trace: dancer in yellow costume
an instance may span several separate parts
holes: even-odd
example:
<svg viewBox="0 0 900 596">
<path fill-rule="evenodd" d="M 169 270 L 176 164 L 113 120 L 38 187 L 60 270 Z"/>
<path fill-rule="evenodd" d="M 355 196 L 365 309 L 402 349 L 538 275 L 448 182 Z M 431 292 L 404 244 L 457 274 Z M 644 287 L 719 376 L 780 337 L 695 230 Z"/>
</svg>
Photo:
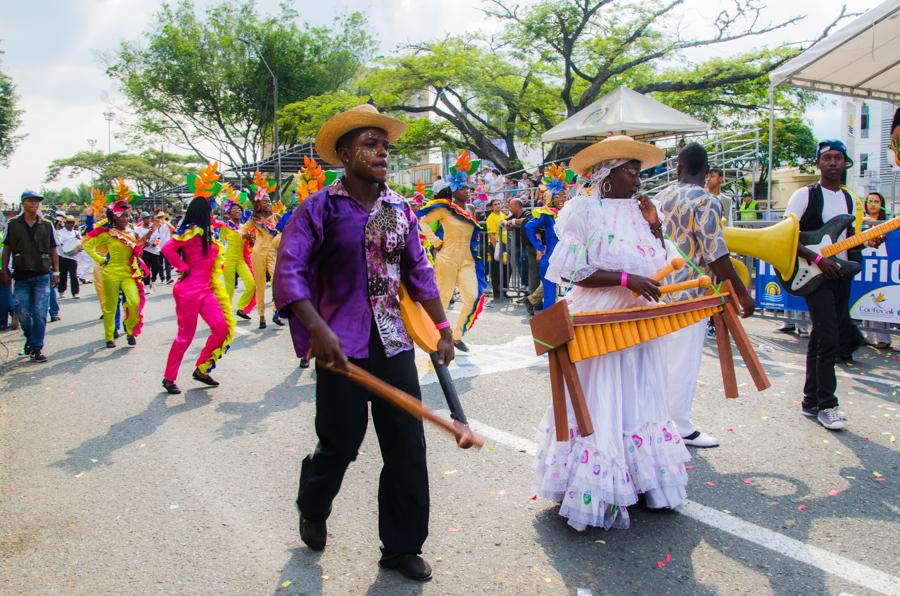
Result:
<svg viewBox="0 0 900 596">
<path fill-rule="evenodd" d="M 277 251 L 280 241 L 280 234 L 275 226 L 276 222 L 269 193 L 275 189 L 275 184 L 269 185 L 260 172 L 257 171 L 251 189 L 255 193 L 254 198 L 253 215 L 241 228 L 241 232 L 252 236 L 252 270 L 255 283 L 256 303 L 260 321 L 259 329 L 266 329 L 265 304 L 266 272 L 273 278 Z M 273 317 L 273 321 L 280 326 L 285 325 L 276 312 Z"/>
<path fill-rule="evenodd" d="M 444 308 L 448 308 L 454 289 L 458 287 L 462 303 L 461 312 L 453 331 L 454 347 L 466 353 L 468 348 L 462 340 L 463 335 L 471 328 L 483 308 L 486 281 L 483 261 L 478 254 L 481 226 L 467 208 L 469 193 L 468 174 L 477 170 L 479 161 L 471 162 L 464 151 L 451 171 L 449 182 L 438 181 L 434 189 L 434 200 L 428 202 L 418 212 L 420 231 L 438 251 L 434 261 L 435 275 Z M 435 222 L 439 223 L 441 229 L 436 233 L 431 226 Z"/>
<path fill-rule="evenodd" d="M 125 296 L 125 315 L 124 326 L 127 336 L 128 345 L 134 346 L 142 327 L 142 312 L 145 300 L 142 279 L 148 270 L 139 257 L 146 242 L 158 226 L 159 222 L 154 222 L 145 236 L 137 237 L 129 226 L 130 202 L 139 197 L 131 192 L 124 180 L 119 179 L 115 194 L 111 196 L 114 200 L 107 210 L 107 225 L 95 226 L 84 245 L 84 250 L 97 263 L 103 267 L 102 278 L 104 334 L 107 348 L 114 348 L 115 319 L 120 291 Z M 109 254 L 101 254 L 103 246 Z"/>
<path fill-rule="evenodd" d="M 239 277 L 244 288 L 238 300 L 236 315 L 249 321 L 249 315 L 256 303 L 256 288 L 252 268 L 251 235 L 240 228 L 243 211 L 241 205 L 242 199 L 246 198 L 246 193 L 237 193 L 230 184 L 226 183 L 222 185 L 225 198 L 225 220 L 219 229 L 220 239 L 226 243 L 224 259 L 224 279 L 229 305 L 233 304 L 233 296 L 235 289 L 235 278 Z"/>
</svg>

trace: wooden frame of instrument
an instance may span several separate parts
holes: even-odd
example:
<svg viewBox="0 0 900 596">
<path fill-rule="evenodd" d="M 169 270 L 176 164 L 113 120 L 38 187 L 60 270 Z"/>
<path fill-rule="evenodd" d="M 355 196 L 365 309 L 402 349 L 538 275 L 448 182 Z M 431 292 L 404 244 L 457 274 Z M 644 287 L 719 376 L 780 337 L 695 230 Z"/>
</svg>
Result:
<svg viewBox="0 0 900 596">
<path fill-rule="evenodd" d="M 548 354 L 551 379 L 551 395 L 558 442 L 569 439 L 568 417 L 564 385 L 567 390 L 580 435 L 585 436 L 592 434 L 593 430 L 583 391 L 572 357 L 572 352 L 576 353 L 576 361 L 581 359 L 578 348 L 570 351 L 570 343 L 576 342 L 576 327 L 625 323 L 636 323 L 665 317 L 677 323 L 678 328 L 668 323 L 661 327 L 672 328 L 664 333 L 653 332 L 656 337 L 677 331 L 697 322 L 697 312 L 712 313 L 717 335 L 717 342 L 725 396 L 729 398 L 739 397 L 730 340 L 733 340 L 757 389 L 761 391 L 768 388 L 771 384 L 738 317 L 739 307 L 731 283 L 726 281 L 722 285 L 718 294 L 711 293 L 702 297 L 685 301 L 620 310 L 570 314 L 566 300 L 558 302 L 530 320 L 537 355 Z M 639 334 L 629 329 L 630 341 L 614 343 L 613 348 L 606 353 L 628 348 L 648 340 L 646 333 Z M 688 313 L 693 313 L 690 319 L 684 317 Z M 586 354 L 587 358 L 600 354 Z"/>
</svg>

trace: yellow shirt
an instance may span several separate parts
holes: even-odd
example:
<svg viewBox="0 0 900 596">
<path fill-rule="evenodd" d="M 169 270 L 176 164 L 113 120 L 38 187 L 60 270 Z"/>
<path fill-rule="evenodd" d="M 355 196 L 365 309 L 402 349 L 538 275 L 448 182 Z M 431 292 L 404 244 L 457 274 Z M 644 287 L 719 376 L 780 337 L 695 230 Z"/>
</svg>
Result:
<svg viewBox="0 0 900 596">
<path fill-rule="evenodd" d="M 504 244 L 507 240 L 506 229 L 501 227 L 501 222 L 505 221 L 508 217 L 508 215 L 493 212 L 488 215 L 486 222 L 486 229 L 490 239 L 492 235 L 494 240 L 500 237 Z M 501 228 L 502 230 L 502 238 L 501 235 Z"/>
<path fill-rule="evenodd" d="M 220 238 L 227 243 L 224 258 L 227 261 L 244 261 L 244 246 L 246 242 L 242 236 L 240 231 L 236 231 L 225 225 L 220 229 Z"/>
<path fill-rule="evenodd" d="M 132 261 L 133 249 L 112 236 L 107 232 L 103 232 L 87 240 L 84 244 L 84 250 L 94 261 L 101 265 L 106 264 L 106 255 L 100 252 L 101 247 L 108 249 L 109 261 L 104 267 L 104 274 L 113 275 L 117 277 L 130 277 L 132 273 Z M 116 230 L 112 234 L 120 234 L 138 244 L 136 237 L 130 234 Z"/>
<path fill-rule="evenodd" d="M 281 233 L 273 236 L 261 225 L 256 225 L 251 217 L 241 228 L 242 233 L 250 233 L 252 229 L 255 233 L 255 239 L 253 247 L 253 252 L 259 254 L 263 254 L 267 253 L 271 250 L 277 250 L 280 243 Z"/>
</svg>

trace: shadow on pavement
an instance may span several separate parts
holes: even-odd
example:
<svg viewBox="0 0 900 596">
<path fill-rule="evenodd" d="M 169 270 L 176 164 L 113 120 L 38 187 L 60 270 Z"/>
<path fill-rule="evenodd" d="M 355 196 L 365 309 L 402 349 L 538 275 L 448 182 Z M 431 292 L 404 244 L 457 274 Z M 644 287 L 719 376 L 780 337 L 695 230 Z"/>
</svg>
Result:
<svg viewBox="0 0 900 596">
<path fill-rule="evenodd" d="M 315 385 L 304 385 L 298 386 L 298 382 L 305 369 L 296 367 L 284 378 L 282 382 L 267 390 L 264 394 L 262 400 L 251 402 L 222 402 L 216 408 L 217 412 L 237 416 L 227 421 L 216 431 L 218 439 L 229 439 L 240 435 L 257 433 L 263 430 L 261 423 L 270 415 L 294 409 L 302 402 L 313 403 L 315 398 Z"/>
<path fill-rule="evenodd" d="M 273 594 L 277 595 L 318 596 L 323 593 L 323 570 L 319 563 L 321 555 L 304 547 L 290 549 L 291 557 L 282 569 Z M 285 582 L 290 582 L 286 587 Z"/>
</svg>

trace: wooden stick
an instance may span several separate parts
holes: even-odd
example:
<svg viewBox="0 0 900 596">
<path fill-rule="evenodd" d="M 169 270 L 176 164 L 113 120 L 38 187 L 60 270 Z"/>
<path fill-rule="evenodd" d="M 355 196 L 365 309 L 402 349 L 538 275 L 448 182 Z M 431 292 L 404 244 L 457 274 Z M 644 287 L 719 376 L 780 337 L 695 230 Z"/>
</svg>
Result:
<svg viewBox="0 0 900 596">
<path fill-rule="evenodd" d="M 752 344 L 741 323 L 738 314 L 738 307 L 733 288 L 730 281 L 724 281 L 723 289 L 727 295 L 724 305 L 723 320 L 728 328 L 731 335 L 758 391 L 762 391 L 772 385 L 754 350 Z"/>
<path fill-rule="evenodd" d="M 550 373 L 551 391 L 551 400 L 554 417 L 556 437 L 557 441 L 561 442 L 569 440 L 569 434 L 567 412 L 564 385 L 564 378 L 561 363 L 560 365 L 559 353 L 562 348 L 558 348 L 550 351 L 548 354 Z"/>
<path fill-rule="evenodd" d="M 682 269 L 686 261 L 681 257 L 674 257 L 669 263 L 650 277 L 650 279 L 659 282 L 673 272 Z M 632 292 L 636 297 L 640 295 L 638 292 Z"/>
<path fill-rule="evenodd" d="M 557 355 L 558 363 L 567 386 L 569 393 L 570 400 L 580 435 L 584 437 L 591 435 L 594 431 L 587 406 L 585 396 L 575 366 L 569 359 L 567 353 L 560 350 L 554 350 Z"/>
<path fill-rule="evenodd" d="M 661 294 L 669 293 L 698 288 L 709 288 L 711 285 L 711 280 L 709 276 L 704 275 L 698 278 L 677 283 L 660 286 L 660 290 Z"/>
<path fill-rule="evenodd" d="M 715 328 L 718 353 L 724 388 L 725 398 L 735 398 L 739 397 L 733 358 L 728 329 L 721 314 L 718 314 L 713 317 Z"/>
<path fill-rule="evenodd" d="M 476 434 L 465 426 L 461 429 L 442 417 L 437 415 L 419 400 L 408 394 L 392 386 L 352 363 L 347 363 L 348 369 L 344 370 L 333 366 L 323 365 L 331 371 L 345 376 L 382 398 L 413 416 L 417 418 L 423 418 L 454 436 L 458 445 L 463 446 L 464 442 L 469 441 L 480 449 L 484 444 L 484 438 Z"/>
</svg>

